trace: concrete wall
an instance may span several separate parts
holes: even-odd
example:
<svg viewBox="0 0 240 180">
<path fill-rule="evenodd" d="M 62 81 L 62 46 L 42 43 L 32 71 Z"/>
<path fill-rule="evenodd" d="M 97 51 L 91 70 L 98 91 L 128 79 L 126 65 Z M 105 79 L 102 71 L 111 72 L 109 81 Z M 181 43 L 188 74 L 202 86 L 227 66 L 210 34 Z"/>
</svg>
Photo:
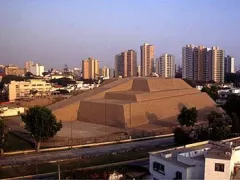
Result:
<svg viewBox="0 0 240 180">
<path fill-rule="evenodd" d="M 173 180 L 176 176 L 176 172 L 178 171 L 182 173 L 182 179 L 187 179 L 188 175 L 187 173 L 191 173 L 190 170 L 191 172 L 190 168 L 189 171 L 187 167 L 185 168 L 169 162 L 162 159 L 163 158 L 158 158 L 152 155 L 150 155 L 149 162 L 149 170 L 151 174 L 154 178 L 156 178 L 160 180 L 166 179 L 167 180 Z M 153 170 L 153 163 L 154 161 L 163 164 L 165 167 L 165 173 L 164 175 L 158 172 Z"/>
<path fill-rule="evenodd" d="M 0 107 L 0 111 L 4 111 L 1 113 L 0 112 L 0 116 L 3 117 L 14 116 L 18 116 L 19 114 L 23 114 L 24 112 L 24 108 L 22 107 L 12 108 L 4 107 Z"/>
<path fill-rule="evenodd" d="M 205 169 L 204 180 L 222 179 L 230 179 L 230 160 L 216 159 L 209 158 L 205 158 Z M 224 165 L 224 172 L 215 171 L 215 163 L 223 163 Z"/>
<path fill-rule="evenodd" d="M 125 119 L 123 110 L 123 106 L 118 104 L 114 104 L 106 103 L 103 101 L 101 101 L 93 103 L 90 101 L 84 101 L 81 103 L 81 107 L 79 110 L 79 120 L 82 121 L 100 124 L 113 126 L 120 127 L 125 127 Z"/>
<path fill-rule="evenodd" d="M 76 102 L 71 104 L 70 104 L 61 108 L 57 109 L 54 111 L 53 112 L 55 115 L 57 119 L 57 120 L 68 121 L 73 121 L 77 119 L 77 115 L 79 114 L 77 114 L 80 104 L 80 102 Z"/>
</svg>

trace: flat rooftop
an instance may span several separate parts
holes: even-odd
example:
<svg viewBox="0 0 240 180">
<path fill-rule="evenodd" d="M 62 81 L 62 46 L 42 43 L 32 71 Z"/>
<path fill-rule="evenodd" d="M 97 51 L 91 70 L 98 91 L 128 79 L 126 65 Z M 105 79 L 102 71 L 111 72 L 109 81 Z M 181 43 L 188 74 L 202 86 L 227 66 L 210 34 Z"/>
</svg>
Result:
<svg viewBox="0 0 240 180">
<path fill-rule="evenodd" d="M 235 139 L 226 140 L 222 142 L 205 141 L 203 142 L 195 143 L 184 146 L 173 148 L 166 150 L 158 151 L 154 152 L 150 152 L 150 155 L 154 156 L 158 158 L 168 162 L 182 167 L 185 168 L 193 166 L 178 160 L 178 155 L 181 155 L 187 158 L 198 161 L 204 161 L 205 158 L 222 159 L 226 160 L 230 160 L 231 158 L 231 153 L 233 148 L 238 149 L 240 149 L 240 137 Z"/>
</svg>

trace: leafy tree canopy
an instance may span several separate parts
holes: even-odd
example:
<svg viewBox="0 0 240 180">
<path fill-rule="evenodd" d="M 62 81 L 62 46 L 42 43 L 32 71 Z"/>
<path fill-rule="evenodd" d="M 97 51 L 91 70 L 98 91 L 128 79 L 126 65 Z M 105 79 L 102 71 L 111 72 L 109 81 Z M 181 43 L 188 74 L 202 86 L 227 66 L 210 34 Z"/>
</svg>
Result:
<svg viewBox="0 0 240 180">
<path fill-rule="evenodd" d="M 231 134 L 231 130 L 230 127 L 231 121 L 230 117 L 222 113 L 212 112 L 208 116 L 209 125 L 210 135 L 210 139 L 213 140 L 220 140 L 229 138 Z"/>
<path fill-rule="evenodd" d="M 204 86 L 201 91 L 204 92 L 205 92 L 215 101 L 219 98 L 218 93 L 218 87 L 216 86 L 211 86 L 210 88 L 206 86 Z"/>
<path fill-rule="evenodd" d="M 22 120 L 25 124 L 25 129 L 30 132 L 31 136 L 35 139 L 36 143 L 39 143 L 38 147 L 36 147 L 36 150 L 38 150 L 40 145 L 40 142 L 48 139 L 51 137 L 52 137 L 62 128 L 62 124 L 60 120 L 60 122 L 57 122 L 56 118 L 48 108 L 39 106 L 35 106 L 26 111 L 28 112 L 26 112 L 23 116 L 22 114 Z"/>
<path fill-rule="evenodd" d="M 179 124 L 182 126 L 191 127 L 189 126 L 194 126 L 194 125 L 197 121 L 198 112 L 197 111 L 195 107 L 193 107 L 189 109 L 185 106 L 184 105 L 180 112 L 180 114 L 179 114 L 177 119 L 178 119 Z"/>
<path fill-rule="evenodd" d="M 8 129 L 3 119 L 0 117 L 0 144 L 1 156 L 3 153 L 3 151 L 7 137 L 8 131 Z"/>
<path fill-rule="evenodd" d="M 174 139 L 175 143 L 176 143 L 180 145 L 184 145 L 190 143 L 192 139 L 190 138 L 189 133 L 183 130 L 183 128 L 180 128 L 178 127 L 174 129 Z"/>
</svg>

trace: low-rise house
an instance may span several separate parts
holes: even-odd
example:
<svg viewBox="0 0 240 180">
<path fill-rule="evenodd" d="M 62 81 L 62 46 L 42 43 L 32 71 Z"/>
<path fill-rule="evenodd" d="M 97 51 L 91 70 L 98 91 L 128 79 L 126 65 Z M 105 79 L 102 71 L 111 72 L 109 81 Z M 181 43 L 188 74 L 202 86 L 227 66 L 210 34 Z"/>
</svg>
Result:
<svg viewBox="0 0 240 180">
<path fill-rule="evenodd" d="M 236 171 L 240 165 L 240 138 L 236 140 L 231 142 L 218 142 L 208 141 L 197 143 L 191 144 L 184 146 L 150 153 L 150 159 L 149 170 L 154 180 L 161 180 L 165 179 L 178 180 L 182 179 L 186 180 L 199 179 L 207 180 L 220 179 L 229 180 L 237 176 L 240 171 Z"/>
</svg>

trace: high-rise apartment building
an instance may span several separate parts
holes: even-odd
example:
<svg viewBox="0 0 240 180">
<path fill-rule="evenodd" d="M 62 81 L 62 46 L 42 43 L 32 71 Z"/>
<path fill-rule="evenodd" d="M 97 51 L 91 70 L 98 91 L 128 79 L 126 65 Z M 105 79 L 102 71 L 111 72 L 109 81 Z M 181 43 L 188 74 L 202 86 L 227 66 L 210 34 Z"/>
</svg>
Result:
<svg viewBox="0 0 240 180">
<path fill-rule="evenodd" d="M 142 71 L 141 76 L 145 77 L 146 76 L 151 76 L 151 75 L 154 70 L 154 46 L 152 45 L 147 44 L 149 43 L 143 43 L 145 44 L 140 47 L 141 53 L 141 69 Z"/>
<path fill-rule="evenodd" d="M 100 75 L 105 78 L 110 78 L 110 68 L 109 68 L 105 66 L 102 68 L 100 68 Z"/>
<path fill-rule="evenodd" d="M 90 57 L 87 59 L 82 61 L 82 65 L 83 77 L 85 79 L 94 79 L 98 78 L 100 74 L 99 73 L 99 61 L 92 57 Z"/>
<path fill-rule="evenodd" d="M 182 48 L 182 78 L 185 79 L 193 80 L 193 55 L 194 45 L 189 44 Z"/>
<path fill-rule="evenodd" d="M 175 77 L 175 60 L 173 55 L 167 54 L 166 53 L 164 54 L 157 59 L 156 64 L 156 71 L 158 72 L 156 72 L 159 76 L 167 78 L 165 77 Z"/>
<path fill-rule="evenodd" d="M 40 64 L 37 63 L 33 65 L 30 67 L 30 72 L 34 75 L 39 76 L 43 76 L 44 68 L 44 66 Z"/>
<path fill-rule="evenodd" d="M 132 50 L 128 50 L 126 51 L 121 53 L 115 56 L 115 73 L 116 77 L 122 76 L 123 77 L 130 77 L 137 76 L 137 55 L 136 51 Z"/>
<path fill-rule="evenodd" d="M 228 55 L 228 56 L 225 57 L 224 64 L 225 73 L 235 73 L 234 61 L 234 57 Z"/>
<path fill-rule="evenodd" d="M 199 47 L 194 47 L 193 52 L 193 80 L 198 81 L 207 81 L 207 76 L 208 72 L 207 67 L 207 48 L 206 48 L 203 46 L 197 46 Z"/>
<path fill-rule="evenodd" d="M 212 47 L 212 49 L 209 49 L 202 46 L 186 45 L 186 46 L 182 48 L 182 77 L 190 80 L 201 81 L 208 81 L 213 80 L 216 82 L 224 82 L 224 51 L 219 49 L 218 47 Z"/>
<path fill-rule="evenodd" d="M 32 71 L 31 70 L 32 65 L 33 67 L 33 62 L 31 61 L 26 61 L 25 64 L 25 68 L 26 72 Z"/>
<path fill-rule="evenodd" d="M 207 80 L 212 80 L 218 83 L 224 83 L 224 50 L 222 50 L 218 47 L 212 47 L 211 50 L 208 51 L 208 77 L 209 79 Z"/>
</svg>

